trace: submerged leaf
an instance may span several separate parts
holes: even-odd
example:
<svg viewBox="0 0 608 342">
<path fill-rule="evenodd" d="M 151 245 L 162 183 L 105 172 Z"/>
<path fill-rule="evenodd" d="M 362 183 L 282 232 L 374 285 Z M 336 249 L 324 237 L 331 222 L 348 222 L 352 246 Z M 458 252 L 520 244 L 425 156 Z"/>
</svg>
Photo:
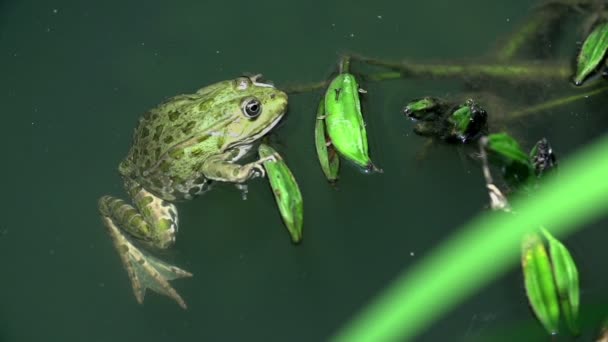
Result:
<svg viewBox="0 0 608 342">
<path fill-rule="evenodd" d="M 450 141 L 455 140 L 462 143 L 465 143 L 477 138 L 482 133 L 486 130 L 487 116 L 487 112 L 471 99 L 468 99 L 465 103 L 457 107 L 446 119 L 446 131 L 444 139 Z"/>
<path fill-rule="evenodd" d="M 527 296 L 530 304 L 537 318 L 549 334 L 556 334 L 558 330 L 560 309 L 549 257 L 545 248 L 540 238 L 537 234 L 529 234 L 524 239 L 522 243 L 522 265 Z"/>
<path fill-rule="evenodd" d="M 333 182 L 337 181 L 340 161 L 336 151 L 327 135 L 325 124 L 324 99 L 322 98 L 319 104 L 317 114 L 315 128 L 315 144 L 317 155 L 323 171 L 328 181 Z"/>
<path fill-rule="evenodd" d="M 574 83 L 577 85 L 581 85 L 585 79 L 599 67 L 605 57 L 608 50 L 608 21 L 597 25 L 593 31 L 589 35 L 584 42 L 577 59 L 577 69 L 576 74 L 574 77 Z"/>
<path fill-rule="evenodd" d="M 271 147 L 265 144 L 261 144 L 258 151 L 260 158 L 264 158 L 274 156 L 276 160 L 269 160 L 264 162 L 264 167 L 267 172 L 267 176 L 279 210 L 294 243 L 300 242 L 302 237 L 303 215 L 303 202 L 300 190 L 292 173 L 278 153 Z"/>
<path fill-rule="evenodd" d="M 438 99 L 431 97 L 426 97 L 414 100 L 410 102 L 404 107 L 403 112 L 406 116 L 412 119 L 417 120 L 425 120 L 429 118 L 429 112 L 435 111 L 440 109 L 441 103 Z"/>
<path fill-rule="evenodd" d="M 513 186 L 520 186 L 524 184 L 532 173 L 533 168 L 528 156 L 521 148 L 515 139 L 505 133 L 488 134 L 488 138 L 486 148 L 490 152 L 496 157 L 492 159 L 503 168 L 505 179 Z"/>
</svg>

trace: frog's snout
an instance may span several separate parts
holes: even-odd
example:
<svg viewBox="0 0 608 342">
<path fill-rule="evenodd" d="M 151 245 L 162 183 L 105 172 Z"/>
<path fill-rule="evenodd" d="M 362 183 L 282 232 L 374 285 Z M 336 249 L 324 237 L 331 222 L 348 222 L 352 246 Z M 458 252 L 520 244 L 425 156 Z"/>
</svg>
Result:
<svg viewBox="0 0 608 342">
<path fill-rule="evenodd" d="M 270 96 L 270 98 L 273 100 L 279 100 L 286 103 L 288 102 L 288 95 L 284 92 L 277 90 L 279 91 L 273 92 Z"/>
<path fill-rule="evenodd" d="M 284 92 L 280 91 L 276 91 L 278 92 L 272 94 L 271 97 L 274 100 L 272 101 L 280 102 L 284 113 L 287 109 L 288 105 L 288 95 Z"/>
</svg>

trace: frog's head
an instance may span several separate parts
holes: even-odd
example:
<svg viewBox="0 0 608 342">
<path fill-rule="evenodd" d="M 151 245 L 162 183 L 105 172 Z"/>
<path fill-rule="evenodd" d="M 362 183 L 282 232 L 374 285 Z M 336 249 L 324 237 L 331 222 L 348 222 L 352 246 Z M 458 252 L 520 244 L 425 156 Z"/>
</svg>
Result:
<svg viewBox="0 0 608 342">
<path fill-rule="evenodd" d="M 280 120 L 286 111 L 288 102 L 287 94 L 277 89 L 271 84 L 258 82 L 259 75 L 252 77 L 241 77 L 228 81 L 228 86 L 224 87 L 223 95 L 226 111 L 222 114 L 231 116 L 224 132 L 224 150 L 236 146 L 251 144 L 273 128 Z"/>
</svg>

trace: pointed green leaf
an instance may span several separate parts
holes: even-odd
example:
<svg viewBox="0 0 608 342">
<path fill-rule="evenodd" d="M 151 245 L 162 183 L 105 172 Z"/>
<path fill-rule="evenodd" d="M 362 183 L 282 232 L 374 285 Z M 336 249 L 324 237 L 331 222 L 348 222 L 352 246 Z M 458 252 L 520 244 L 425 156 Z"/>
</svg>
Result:
<svg viewBox="0 0 608 342">
<path fill-rule="evenodd" d="M 315 128 L 315 145 L 317 154 L 322 170 L 328 181 L 333 182 L 337 181 L 340 161 L 336 151 L 327 135 L 324 116 L 325 115 L 324 108 L 324 99 L 322 98 L 319 104 L 317 114 Z"/>
<path fill-rule="evenodd" d="M 281 215 L 294 243 L 300 242 L 302 237 L 303 217 L 303 202 L 301 193 L 294 176 L 279 154 L 271 147 L 265 144 L 261 144 L 258 151 L 260 158 L 266 158 L 274 155 L 276 160 L 267 160 L 263 164 L 266 170 L 268 179 Z"/>
<path fill-rule="evenodd" d="M 324 97 L 325 105 L 325 121 L 327 132 L 335 148 L 341 155 L 363 169 L 367 172 L 378 171 L 369 157 L 367 136 L 365 124 L 361 111 L 359 95 L 359 87 L 355 77 L 351 74 L 347 73 L 341 73 L 332 80 L 328 88 Z"/>
<path fill-rule="evenodd" d="M 582 46 L 577 59 L 577 70 L 574 79 L 574 83 L 577 85 L 581 85 L 585 79 L 599 67 L 605 57 L 608 50 L 608 22 L 604 22 L 597 25 L 593 31 L 588 36 Z"/>
<path fill-rule="evenodd" d="M 492 162 L 503 168 L 505 180 L 512 186 L 521 186 L 525 184 L 533 172 L 533 168 L 528 156 L 521 148 L 515 139 L 505 133 L 488 134 L 488 141 L 486 147 L 488 151 L 492 153 L 492 156 L 497 158 L 491 158 Z"/>
<path fill-rule="evenodd" d="M 551 235 L 549 231 L 544 228 L 540 228 L 542 232 L 549 244 L 549 248 L 554 278 L 561 304 L 562 309 L 567 325 L 571 332 L 575 335 L 579 333 L 578 320 L 580 298 L 579 291 L 579 279 L 577 267 L 571 255 L 566 247 L 561 242 Z"/>
<path fill-rule="evenodd" d="M 509 135 L 505 133 L 497 133 L 488 135 L 488 142 L 487 147 L 489 151 L 493 152 L 511 162 L 515 162 L 526 165 L 530 164 L 527 154 L 523 152 L 517 141 Z"/>
<path fill-rule="evenodd" d="M 537 318 L 544 327 L 547 332 L 551 334 L 556 334 L 558 330 L 560 309 L 550 262 L 545 248 L 538 234 L 529 234 L 522 240 L 522 265 L 527 296 L 530 304 Z"/>
</svg>

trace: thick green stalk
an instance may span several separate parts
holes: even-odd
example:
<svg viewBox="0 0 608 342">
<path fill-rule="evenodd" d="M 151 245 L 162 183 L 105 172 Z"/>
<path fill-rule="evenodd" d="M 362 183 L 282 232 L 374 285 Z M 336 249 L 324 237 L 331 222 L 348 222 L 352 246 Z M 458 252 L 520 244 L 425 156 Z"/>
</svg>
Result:
<svg viewBox="0 0 608 342">
<path fill-rule="evenodd" d="M 512 204 L 519 209 L 516 215 L 497 212 L 484 213 L 471 222 L 453 237 L 442 244 L 424 260 L 410 270 L 403 272 L 391 286 L 333 337 L 333 341 L 369 341 L 408 340 L 414 337 L 449 310 L 516 264 L 522 235 L 534 230 L 541 224 L 551 227 L 552 235 L 563 236 L 581 228 L 585 224 L 608 212 L 608 182 L 604 179 L 608 173 L 608 135 L 598 141 L 588 146 L 584 150 L 564 162 L 558 178 L 550 175 L 535 196 L 515 199 Z"/>
</svg>

